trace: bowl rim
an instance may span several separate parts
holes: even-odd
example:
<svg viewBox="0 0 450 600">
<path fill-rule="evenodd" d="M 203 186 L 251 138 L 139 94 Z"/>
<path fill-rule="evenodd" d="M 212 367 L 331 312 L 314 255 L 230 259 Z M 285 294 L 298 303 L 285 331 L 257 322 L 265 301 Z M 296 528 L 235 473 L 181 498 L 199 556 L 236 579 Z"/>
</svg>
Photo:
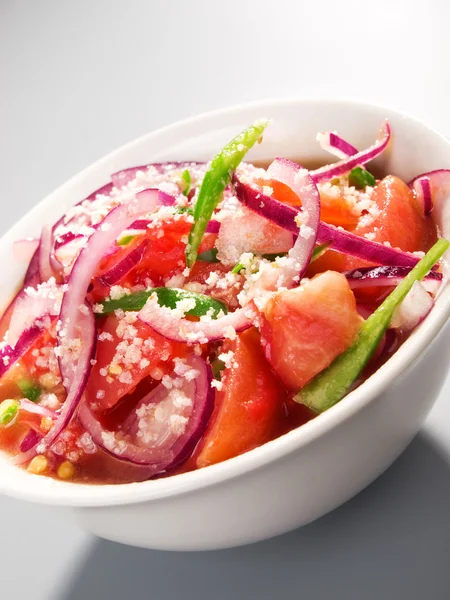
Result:
<svg viewBox="0 0 450 600">
<path fill-rule="evenodd" d="M 35 489 L 36 475 L 26 474 L 26 484 L 15 484 L 11 489 L 3 477 L 0 483 L 0 492 L 18 498 L 51 505 L 82 507 L 101 507 L 134 504 L 180 495 L 216 485 L 264 467 L 319 439 L 363 409 L 409 368 L 427 348 L 442 329 L 450 314 L 450 285 L 442 291 L 440 303 L 387 362 L 357 388 L 348 394 L 344 400 L 301 426 L 263 445 L 238 456 L 205 468 L 160 479 L 131 483 L 98 485 L 63 482 L 50 479 L 51 484 L 44 491 Z M 15 231 L 44 205 L 51 205 L 54 197 L 79 183 L 117 155 L 122 155 L 151 136 L 166 135 L 182 127 L 189 127 L 222 117 L 231 117 L 255 109 L 267 112 L 275 108 L 313 104 L 334 107 L 341 105 L 346 107 L 353 106 L 363 110 L 385 111 L 400 119 L 405 119 L 423 128 L 450 148 L 450 140 L 421 120 L 402 111 L 380 104 L 355 99 L 314 97 L 271 98 L 220 108 L 187 118 L 147 133 L 119 147 L 93 163 L 71 178 L 38 203 L 2 236 L 0 244 L 6 243 L 5 238 L 14 239 Z"/>
</svg>

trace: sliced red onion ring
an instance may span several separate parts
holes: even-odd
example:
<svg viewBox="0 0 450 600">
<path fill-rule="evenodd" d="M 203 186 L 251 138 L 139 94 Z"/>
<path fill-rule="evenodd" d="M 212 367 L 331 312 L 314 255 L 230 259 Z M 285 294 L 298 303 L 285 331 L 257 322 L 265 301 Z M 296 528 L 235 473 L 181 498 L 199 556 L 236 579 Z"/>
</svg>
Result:
<svg viewBox="0 0 450 600">
<path fill-rule="evenodd" d="M 169 175 L 174 171 L 179 170 L 183 170 L 201 166 L 207 164 L 194 161 L 185 161 L 183 162 L 171 162 L 155 163 L 128 168 L 115 173 L 111 175 L 111 179 L 114 185 L 117 189 L 121 189 L 136 178 L 137 173 L 141 172 L 145 173 L 148 169 L 152 167 L 161 175 Z"/>
<path fill-rule="evenodd" d="M 126 205 L 120 205 L 115 208 L 105 217 L 100 226 L 89 238 L 74 264 L 67 284 L 68 288 L 63 297 L 59 321 L 58 344 L 59 360 L 63 383 L 67 392 L 67 397 L 57 420 L 52 428 L 37 446 L 13 458 L 14 464 L 22 464 L 30 460 L 38 452 L 45 452 L 69 423 L 79 403 L 91 370 L 91 361 L 95 352 L 96 334 L 95 318 L 91 308 L 84 301 L 91 280 L 105 251 L 113 244 L 121 232 L 125 229 L 141 214 L 151 213 L 160 203 L 159 192 L 155 192 L 132 200 Z"/>
<path fill-rule="evenodd" d="M 136 266 L 137 266 L 142 259 L 148 246 L 148 241 L 145 240 L 137 246 L 113 267 L 105 273 L 99 278 L 103 285 L 110 287 L 119 281 Z"/>
<path fill-rule="evenodd" d="M 299 282 L 309 265 L 316 241 L 320 219 L 320 196 L 316 186 L 306 170 L 292 161 L 285 159 L 275 159 L 269 167 L 268 172 L 269 177 L 279 181 L 290 187 L 302 201 L 302 208 L 296 211 L 296 223 L 298 227 L 298 236 L 293 246 L 289 251 L 286 263 L 282 268 L 282 275 L 277 282 L 278 287 L 290 287 Z M 302 223 L 298 226 L 299 219 Z"/>
<path fill-rule="evenodd" d="M 14 242 L 13 249 L 14 258 L 21 262 L 25 262 L 30 263 L 33 257 L 35 252 L 39 246 L 39 240 L 30 238 L 19 240 Z"/>
<path fill-rule="evenodd" d="M 409 187 L 415 191 L 419 203 L 423 206 L 424 214 L 428 216 L 437 204 L 439 213 L 435 218 L 444 236 L 448 238 L 450 232 L 443 230 L 448 228 L 447 221 L 442 217 L 450 215 L 450 203 L 447 201 L 450 196 L 450 169 L 440 169 L 421 174 L 409 182 Z"/>
<path fill-rule="evenodd" d="M 429 216 L 433 209 L 432 193 L 430 179 L 428 176 L 422 176 L 415 179 L 408 185 L 414 190 L 417 199 L 423 210 L 424 216 Z"/>
<path fill-rule="evenodd" d="M 428 293 L 420 282 L 416 281 L 408 294 L 400 305 L 396 310 L 392 319 L 390 326 L 396 329 L 399 329 L 404 332 L 412 331 L 416 327 L 422 322 L 434 306 L 434 300 Z"/>
<path fill-rule="evenodd" d="M 310 172 L 311 177 L 315 183 L 325 180 L 328 180 L 346 173 L 357 166 L 363 165 L 374 159 L 384 151 L 390 140 L 390 127 L 386 121 L 382 129 L 379 137 L 373 145 L 367 149 L 335 163 L 325 166 Z"/>
<path fill-rule="evenodd" d="M 189 343 L 204 343 L 234 336 L 236 331 L 243 331 L 251 326 L 253 315 L 250 308 L 241 308 L 215 320 L 202 320 L 195 322 L 178 316 L 176 312 L 167 307 L 159 305 L 156 294 L 150 296 L 145 305 L 138 314 L 138 318 L 158 333 L 174 341 Z"/>
<path fill-rule="evenodd" d="M 33 458 L 36 454 L 45 452 L 61 433 L 69 423 L 78 405 L 90 374 L 91 362 L 95 352 L 96 335 L 95 318 L 91 308 L 87 304 L 83 304 L 86 311 L 79 314 L 76 323 L 70 323 L 72 336 L 69 340 L 67 333 L 68 325 L 65 330 L 60 330 L 60 335 L 64 335 L 64 353 L 60 358 L 60 364 L 63 381 L 67 391 L 67 397 L 57 418 L 49 432 L 36 445 L 12 459 L 13 464 L 24 464 Z"/>
<path fill-rule="evenodd" d="M 175 198 L 168 194 L 155 188 L 148 188 L 137 193 L 136 198 L 140 201 L 147 201 L 145 200 L 153 198 L 156 191 L 159 195 L 159 204 L 163 206 L 173 206 L 175 203 Z"/>
<path fill-rule="evenodd" d="M 20 443 L 20 450 L 22 454 L 27 452 L 39 443 L 43 436 L 38 433 L 35 429 L 31 428 Z"/>
<path fill-rule="evenodd" d="M 36 326 L 33 326 L 22 333 L 14 347 L 9 345 L 4 346 L 0 351 L 0 378 L 22 357 L 42 333 L 42 329 Z"/>
<path fill-rule="evenodd" d="M 110 196 L 112 190 L 114 186 L 113 185 L 112 181 L 110 181 L 90 194 L 91 195 L 87 196 L 85 200 L 95 200 L 97 196 Z"/>
<path fill-rule="evenodd" d="M 24 398 L 20 399 L 20 409 L 29 413 L 37 415 L 41 417 L 46 417 L 50 418 L 54 420 L 58 417 L 58 414 L 54 411 L 39 404 L 36 404 L 33 402 Z"/>
<path fill-rule="evenodd" d="M 344 272 L 350 285 L 351 289 L 356 289 L 380 286 L 397 286 L 410 272 L 412 268 L 406 267 L 381 266 L 379 267 L 368 267 L 356 269 L 350 271 Z M 437 293 L 443 279 L 442 272 L 431 271 L 422 281 L 424 288 L 433 294 Z"/>
<path fill-rule="evenodd" d="M 32 257 L 27 269 L 24 280 L 24 284 L 29 286 L 33 286 L 40 282 L 39 271 L 39 245 Z"/>
<path fill-rule="evenodd" d="M 174 386 L 169 389 L 161 384 L 141 400 L 120 431 L 112 432 L 104 429 L 86 401 L 81 402 L 78 414 L 80 421 L 95 443 L 115 458 L 146 467 L 148 478 L 174 467 L 190 455 L 194 449 L 205 429 L 212 412 L 214 404 L 214 393 L 211 387 L 211 369 L 201 357 L 191 355 L 185 362 L 186 372 L 178 378 L 179 387 Z"/>
<path fill-rule="evenodd" d="M 333 250 L 379 264 L 393 266 L 413 267 L 420 260 L 413 255 L 358 236 L 335 226 L 320 222 L 318 230 L 317 243 L 331 243 Z M 298 236 L 299 229 L 295 221 L 298 212 L 295 208 L 266 195 L 249 183 L 243 181 L 240 175 L 235 174 L 234 179 L 235 192 L 238 200 L 250 209 Z"/>
<path fill-rule="evenodd" d="M 39 267 L 40 279 L 42 282 L 47 281 L 53 276 L 57 282 L 62 282 L 62 265 L 53 257 L 53 231 L 51 226 L 45 225 L 42 230 L 39 246 Z"/>
<path fill-rule="evenodd" d="M 55 291 L 47 294 L 33 294 L 28 293 L 28 288 L 23 289 L 16 299 L 9 324 L 7 340 L 9 345 L 14 347 L 24 332 L 34 326 L 38 326 L 41 330 L 44 326 L 38 322 L 47 316 L 56 316 L 59 311 L 62 293 L 58 299 L 56 286 Z"/>
<path fill-rule="evenodd" d="M 323 150 L 327 151 L 341 159 L 345 159 L 358 153 L 359 150 L 335 133 L 333 132 L 325 132 L 317 134 L 317 140 L 320 146 Z"/>
</svg>

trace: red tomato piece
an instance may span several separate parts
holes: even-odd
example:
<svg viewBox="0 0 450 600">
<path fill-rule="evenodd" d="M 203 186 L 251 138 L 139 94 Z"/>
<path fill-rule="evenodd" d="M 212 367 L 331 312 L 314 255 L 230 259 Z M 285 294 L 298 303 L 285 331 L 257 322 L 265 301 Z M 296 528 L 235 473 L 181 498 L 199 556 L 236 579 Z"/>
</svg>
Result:
<svg viewBox="0 0 450 600">
<path fill-rule="evenodd" d="M 362 320 L 356 308 L 355 298 L 344 275 L 329 271 L 314 278 L 298 288 L 277 293 L 267 304 L 264 310 L 265 318 L 262 327 L 262 342 L 264 346 L 266 357 L 279 377 L 288 388 L 297 391 L 318 373 L 331 364 L 334 359 L 352 344 L 356 337 Z"/>
<path fill-rule="evenodd" d="M 234 341 L 225 341 L 221 352 L 234 352 L 232 366 L 224 370 L 222 374 L 223 389 L 217 392 L 215 409 L 205 435 L 196 461 L 197 467 L 202 467 L 220 462 L 250 450 L 272 439 L 279 430 L 281 421 L 285 418 L 284 409 L 285 391 L 265 359 L 258 331 L 253 328 L 238 335 Z"/>
<path fill-rule="evenodd" d="M 184 356 L 186 351 L 184 345 L 173 342 L 155 332 L 145 324 L 138 320 L 129 325 L 112 314 L 107 317 L 102 325 L 97 346 L 96 363 L 92 368 L 86 389 L 86 396 L 89 402 L 96 405 L 101 411 L 111 408 L 124 396 L 132 391 L 143 378 L 150 376 L 158 380 L 173 369 L 172 359 L 176 356 Z M 124 332 L 129 327 L 128 334 Z"/>
</svg>

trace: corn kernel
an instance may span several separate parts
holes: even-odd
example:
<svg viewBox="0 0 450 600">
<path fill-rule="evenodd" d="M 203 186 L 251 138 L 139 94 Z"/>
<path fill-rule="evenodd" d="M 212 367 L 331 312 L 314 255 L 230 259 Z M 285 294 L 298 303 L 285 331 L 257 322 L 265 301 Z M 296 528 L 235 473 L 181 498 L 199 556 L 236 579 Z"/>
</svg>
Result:
<svg viewBox="0 0 450 600">
<path fill-rule="evenodd" d="M 48 466 L 48 460 L 45 456 L 41 455 L 36 455 L 31 461 L 27 469 L 29 473 L 36 474 L 40 474 L 44 473 Z"/>
<path fill-rule="evenodd" d="M 69 479 L 73 477 L 75 473 L 75 469 L 73 464 L 69 461 L 64 461 L 59 467 L 57 471 L 57 474 L 59 478 L 64 479 Z"/>
<path fill-rule="evenodd" d="M 46 433 L 50 431 L 50 430 L 53 426 L 53 420 L 49 417 L 43 417 L 40 424 L 40 428 L 43 433 Z"/>
<path fill-rule="evenodd" d="M 114 364 L 112 365 L 110 365 L 108 370 L 110 375 L 120 375 L 122 371 L 122 367 L 121 369 L 120 365 Z"/>
</svg>

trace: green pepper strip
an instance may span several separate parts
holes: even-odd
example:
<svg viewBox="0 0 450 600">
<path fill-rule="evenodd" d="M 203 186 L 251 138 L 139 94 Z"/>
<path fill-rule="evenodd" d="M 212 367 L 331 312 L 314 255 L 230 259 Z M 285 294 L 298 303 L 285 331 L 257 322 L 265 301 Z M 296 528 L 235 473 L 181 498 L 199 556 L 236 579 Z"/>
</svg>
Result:
<svg viewBox="0 0 450 600">
<path fill-rule="evenodd" d="M 17 384 L 21 391 L 24 397 L 33 402 L 37 402 L 41 394 L 41 388 L 33 383 L 32 381 L 28 380 L 21 380 Z"/>
<path fill-rule="evenodd" d="M 120 309 L 126 311 L 138 311 L 142 309 L 150 296 L 154 293 L 156 294 L 160 305 L 175 309 L 178 301 L 189 299 L 194 299 L 196 303 L 195 307 L 185 314 L 199 317 L 205 315 L 212 309 L 211 314 L 212 318 L 217 318 L 218 313 L 222 310 L 225 315 L 228 311 L 226 305 L 222 302 L 208 296 L 187 291 L 175 288 L 169 288 L 161 287 L 148 290 L 135 292 L 117 299 L 111 300 L 107 300 L 102 304 L 103 310 L 98 316 L 104 315 Z"/>
<path fill-rule="evenodd" d="M 267 119 L 256 122 L 247 129 L 242 132 L 226 145 L 220 153 L 216 155 L 204 177 L 194 209 L 194 224 L 191 230 L 186 250 L 186 260 L 188 267 L 192 267 L 197 259 L 198 250 L 202 240 L 208 223 L 223 194 L 224 190 L 230 182 L 233 173 L 239 165 L 247 152 L 261 137 L 268 123 Z"/>
<path fill-rule="evenodd" d="M 16 416 L 20 406 L 20 403 L 16 400 L 12 400 L 8 399 L 0 402 L 0 426 L 5 426 L 11 423 Z"/>
<path fill-rule="evenodd" d="M 182 172 L 181 177 L 181 187 L 183 195 L 188 196 L 191 190 L 191 178 L 190 173 L 188 169 L 187 169 Z"/>
<path fill-rule="evenodd" d="M 336 358 L 330 366 L 320 373 L 294 396 L 295 401 L 304 404 L 317 413 L 323 412 L 341 400 L 361 373 L 375 351 L 383 335 L 390 324 L 394 311 L 404 299 L 412 287 L 415 281 L 419 281 L 425 277 L 433 266 L 450 246 L 450 242 L 444 239 L 439 239 L 436 243 L 403 280 L 363 324 L 353 345 Z"/>
<path fill-rule="evenodd" d="M 375 187 L 376 181 L 372 174 L 363 168 L 361 167 L 355 167 L 350 171 L 349 176 L 349 185 L 354 187 L 359 190 L 363 189 L 367 186 Z"/>
<path fill-rule="evenodd" d="M 121 246 L 125 246 L 129 244 L 136 236 L 134 235 L 129 235 L 125 236 L 116 242 L 118 243 L 117 244 Z"/>
</svg>

